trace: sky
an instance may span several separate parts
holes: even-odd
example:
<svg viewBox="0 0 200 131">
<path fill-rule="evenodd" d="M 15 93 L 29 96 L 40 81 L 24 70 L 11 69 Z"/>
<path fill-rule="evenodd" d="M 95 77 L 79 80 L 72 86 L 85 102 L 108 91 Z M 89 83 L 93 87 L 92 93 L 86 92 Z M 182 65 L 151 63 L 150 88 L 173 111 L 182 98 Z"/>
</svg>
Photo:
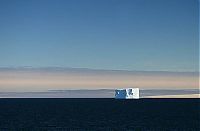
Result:
<svg viewBox="0 0 200 131">
<path fill-rule="evenodd" d="M 45 67 L 69 67 L 97 69 L 120 70 L 136 70 L 159 71 L 181 71 L 185 72 L 192 71 L 199 71 L 199 52 L 198 29 L 199 19 L 198 0 L 0 0 L 0 67 L 17 67 L 22 66 Z"/>
<path fill-rule="evenodd" d="M 198 89 L 199 85 L 199 74 L 196 72 L 157 72 L 153 71 L 149 72 L 145 71 L 139 71 L 105 70 L 78 69 L 64 68 L 7 68 L 3 68 L 5 69 L 0 68 L 0 93 L 3 92 L 44 92 L 54 90 L 77 90 L 94 89 L 92 90 L 101 89 L 118 89 L 122 88 L 135 87 L 146 90 L 152 89 L 161 90 L 188 90 Z"/>
</svg>

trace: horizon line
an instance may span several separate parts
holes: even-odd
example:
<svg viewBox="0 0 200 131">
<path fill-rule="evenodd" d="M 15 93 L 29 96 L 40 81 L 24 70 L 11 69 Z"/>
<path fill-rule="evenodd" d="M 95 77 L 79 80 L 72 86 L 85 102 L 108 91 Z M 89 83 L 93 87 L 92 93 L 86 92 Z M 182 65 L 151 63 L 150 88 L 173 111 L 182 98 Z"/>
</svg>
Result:
<svg viewBox="0 0 200 131">
<path fill-rule="evenodd" d="M 79 67 L 75 67 L 59 66 L 0 66 L 0 69 L 48 69 L 46 68 L 53 69 L 78 69 L 90 70 L 103 71 L 119 71 L 134 72 L 161 72 L 176 73 L 200 73 L 199 69 L 198 71 L 184 71 L 176 70 L 178 71 L 168 70 L 136 70 L 120 69 L 111 69 L 99 68 L 95 68 Z"/>
</svg>

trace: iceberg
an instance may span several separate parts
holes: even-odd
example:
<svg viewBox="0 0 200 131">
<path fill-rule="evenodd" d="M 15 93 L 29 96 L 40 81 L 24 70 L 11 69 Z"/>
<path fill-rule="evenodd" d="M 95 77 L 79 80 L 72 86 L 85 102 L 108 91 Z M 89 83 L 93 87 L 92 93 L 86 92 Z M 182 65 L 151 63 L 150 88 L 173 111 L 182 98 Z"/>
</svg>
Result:
<svg viewBox="0 0 200 131">
<path fill-rule="evenodd" d="M 115 99 L 139 99 L 139 88 L 128 88 L 124 89 L 116 89 L 115 92 Z"/>
</svg>

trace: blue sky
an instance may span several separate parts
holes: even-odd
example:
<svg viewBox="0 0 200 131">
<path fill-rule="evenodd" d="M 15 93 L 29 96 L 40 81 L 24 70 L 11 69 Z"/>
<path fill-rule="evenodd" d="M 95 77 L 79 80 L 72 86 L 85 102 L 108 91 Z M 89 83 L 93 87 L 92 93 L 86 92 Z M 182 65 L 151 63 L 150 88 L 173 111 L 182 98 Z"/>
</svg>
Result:
<svg viewBox="0 0 200 131">
<path fill-rule="evenodd" d="M 136 70 L 165 71 L 198 71 L 199 50 L 198 34 L 199 14 L 198 5 L 198 0 L 0 0 L 0 67 L 21 66 L 46 67 L 46 66 L 71 67 L 102 69 Z"/>
</svg>

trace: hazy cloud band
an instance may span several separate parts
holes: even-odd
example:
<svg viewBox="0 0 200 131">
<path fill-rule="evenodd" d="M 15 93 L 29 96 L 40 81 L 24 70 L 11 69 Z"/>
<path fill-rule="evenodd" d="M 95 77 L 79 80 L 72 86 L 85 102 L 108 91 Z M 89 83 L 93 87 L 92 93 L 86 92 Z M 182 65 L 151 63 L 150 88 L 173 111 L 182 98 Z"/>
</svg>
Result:
<svg viewBox="0 0 200 131">
<path fill-rule="evenodd" d="M 198 89 L 199 81 L 199 77 L 198 73 L 194 72 L 161 72 L 129 71 L 95 70 L 86 69 L 64 68 L 18 68 L 14 69 L 4 68 L 0 68 L 0 91 L 42 91 L 58 89 L 112 89 L 126 87 L 138 87 L 144 89 Z"/>
</svg>

